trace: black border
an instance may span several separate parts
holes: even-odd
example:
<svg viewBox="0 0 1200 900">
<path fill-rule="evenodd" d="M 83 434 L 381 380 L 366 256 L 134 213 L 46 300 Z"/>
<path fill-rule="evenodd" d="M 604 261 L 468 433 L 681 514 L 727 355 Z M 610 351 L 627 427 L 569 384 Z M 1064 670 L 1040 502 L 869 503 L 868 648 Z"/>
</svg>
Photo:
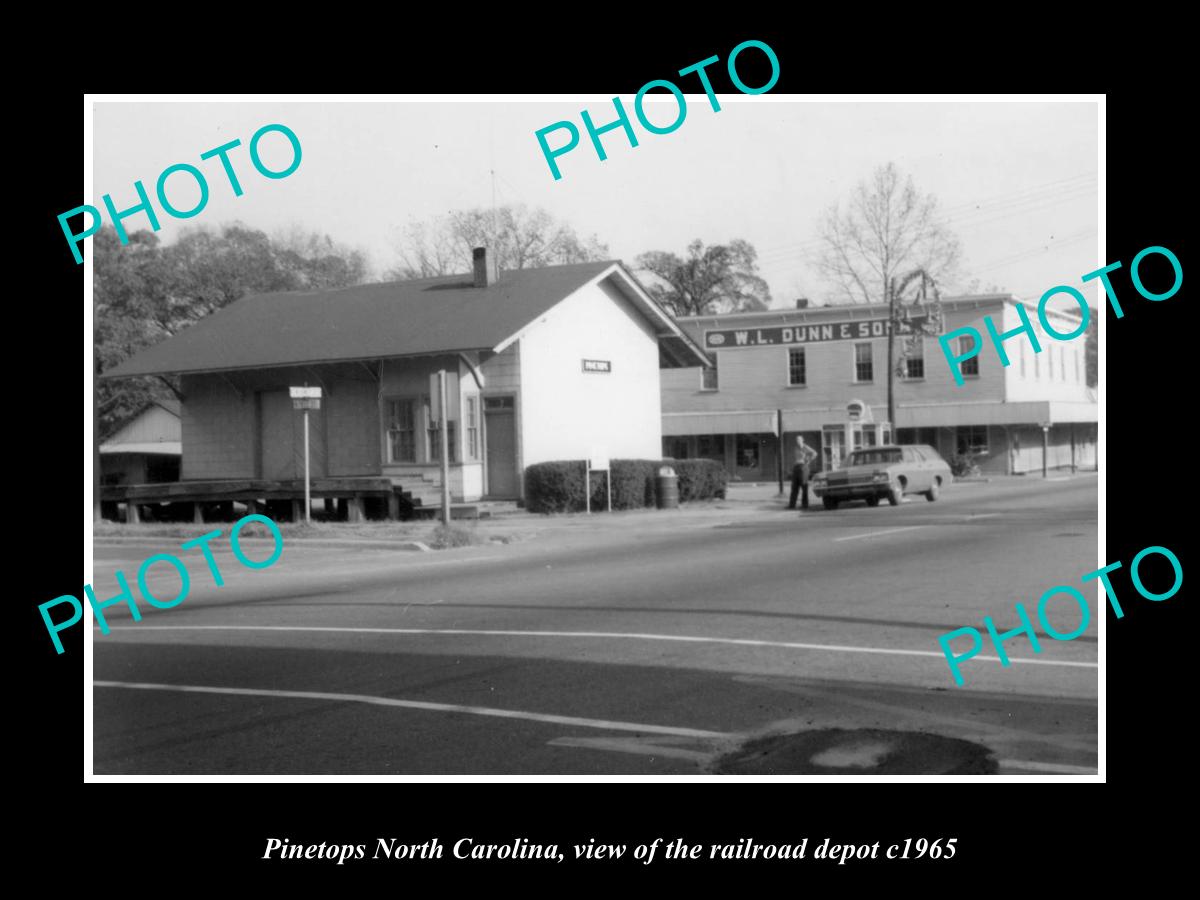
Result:
<svg viewBox="0 0 1200 900">
<path fill-rule="evenodd" d="M 82 270 L 65 254 L 55 215 L 79 203 L 79 136 L 84 101 L 78 88 L 64 85 L 27 98 L 25 121 L 37 122 L 38 142 L 19 187 L 33 232 L 31 261 L 18 254 L 22 286 L 14 330 L 27 379 L 10 372 L 10 422 L 33 425 L 25 439 L 10 431 L 10 444 L 34 461 L 40 478 L 19 479 L 12 509 L 24 552 L 10 567 L 20 583 L 16 601 L 28 626 L 19 701 L 25 706 L 17 744 L 38 799 L 28 814 L 39 853 L 58 861 L 68 829 L 84 836 L 79 852 L 92 873 L 184 876 L 198 886 L 322 879 L 343 885 L 351 872 L 402 888 L 411 885 L 412 866 L 265 865 L 258 857 L 267 837 L 357 843 L 385 836 L 414 841 L 467 835 L 500 841 L 519 836 L 567 844 L 586 837 L 629 845 L 661 836 L 703 843 L 743 838 L 788 843 L 802 836 L 860 843 L 916 836 L 957 836 L 963 853 L 952 865 L 824 867 L 834 883 L 911 872 L 923 882 L 940 871 L 960 880 L 964 869 L 1012 877 L 1016 886 L 1030 853 L 1041 852 L 1063 863 L 1088 865 L 1113 830 L 1090 798 L 1057 786 L 889 785 L 886 797 L 846 784 L 677 785 L 657 784 L 82 785 L 80 750 L 82 640 L 79 629 L 66 634 L 61 658 L 48 644 L 35 604 L 79 588 L 73 556 L 81 504 L 74 492 L 80 444 L 56 425 L 78 400 L 77 326 L 66 312 L 78 303 Z M 753 37 L 768 42 L 780 57 L 782 78 L 772 92 L 894 90 L 1104 90 L 1114 80 L 1086 70 L 1085 56 L 1104 52 L 1082 32 L 1044 26 L 1042 35 L 1013 23 L 991 43 L 928 47 L 889 77 L 871 71 L 870 63 L 905 36 L 872 35 L 839 54 L 821 46 L 837 38 L 820 20 L 714 25 L 700 33 L 619 29 L 613 16 L 599 14 L 595 29 L 567 28 L 555 39 L 443 32 L 425 48 L 412 39 L 339 51 L 346 67 L 335 89 L 632 93 L 643 83 Z M 1183 293 L 1157 304 L 1133 296 L 1127 277 L 1114 277 L 1127 315 L 1106 314 L 1107 358 L 1107 561 L 1125 561 L 1150 543 L 1168 546 L 1188 568 L 1178 514 L 1188 504 L 1186 300 Z M 1184 764 L 1178 693 L 1187 683 L 1177 636 L 1187 635 L 1184 591 L 1162 604 L 1142 601 L 1121 572 L 1113 580 L 1124 601 L 1124 619 L 1108 614 L 1108 782 L 1152 794 Z M 1184 263 L 1185 142 L 1173 136 L 1179 109 L 1166 82 L 1108 93 L 1108 260 L 1128 261 L 1146 245 L 1167 245 Z M 587 866 L 589 884 L 610 877 L 679 881 L 684 870 L 617 864 Z M 491 880 L 504 873 L 528 881 L 535 867 L 422 867 L 441 881 L 460 870 Z M 212 68 L 175 73 L 156 89 L 213 91 Z M 318 72 L 296 67 L 296 80 L 262 89 L 329 90 L 330 63 Z M 741 884 L 761 863 L 688 868 L 714 886 L 713 874 Z M 1043 58 L 1054 62 L 1040 83 L 1022 83 L 1012 73 Z M 137 87 L 100 74 L 88 88 L 100 91 Z M 819 869 L 805 865 L 795 884 L 809 885 Z M 244 91 L 231 74 L 220 88 Z"/>
</svg>

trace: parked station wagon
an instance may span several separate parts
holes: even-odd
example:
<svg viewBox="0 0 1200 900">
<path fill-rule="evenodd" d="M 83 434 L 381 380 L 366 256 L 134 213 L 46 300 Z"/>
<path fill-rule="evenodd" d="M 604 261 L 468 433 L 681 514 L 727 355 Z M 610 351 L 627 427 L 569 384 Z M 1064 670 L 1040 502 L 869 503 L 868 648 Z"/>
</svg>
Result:
<svg viewBox="0 0 1200 900">
<path fill-rule="evenodd" d="M 849 454 L 841 468 L 816 474 L 812 481 L 812 489 L 821 499 L 826 509 L 835 509 L 843 501 L 863 499 L 870 506 L 877 506 L 884 497 L 892 505 L 898 505 L 903 494 L 922 494 L 931 502 L 937 500 L 941 488 L 953 481 L 949 464 L 929 445 L 885 445 L 857 450 Z"/>
</svg>

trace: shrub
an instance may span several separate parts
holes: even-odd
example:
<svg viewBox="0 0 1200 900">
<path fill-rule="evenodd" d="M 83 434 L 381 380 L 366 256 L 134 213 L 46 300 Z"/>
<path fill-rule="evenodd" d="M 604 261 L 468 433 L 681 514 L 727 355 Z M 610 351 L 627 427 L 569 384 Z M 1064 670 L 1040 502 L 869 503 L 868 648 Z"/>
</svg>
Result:
<svg viewBox="0 0 1200 900">
<path fill-rule="evenodd" d="M 981 472 L 978 463 L 980 457 L 970 453 L 964 453 L 953 456 L 949 462 L 953 477 L 965 477 L 977 475 Z"/>
<path fill-rule="evenodd" d="M 472 545 L 482 543 L 474 528 L 469 528 L 453 523 L 448 526 L 439 524 L 431 533 L 428 545 L 435 549 L 446 549 Z"/>
<path fill-rule="evenodd" d="M 679 477 L 680 502 L 724 496 L 727 476 L 723 466 L 710 460 L 657 460 L 615 459 L 610 462 L 612 509 L 633 509 L 656 506 L 657 473 L 663 465 L 671 465 Z M 584 495 L 585 465 L 584 461 L 555 461 L 530 465 L 525 471 L 525 507 L 532 512 L 546 513 L 582 511 L 586 508 Z M 591 503 L 593 509 L 606 509 L 606 475 L 596 471 L 591 477 Z"/>
<path fill-rule="evenodd" d="M 667 461 L 674 469 L 678 477 L 679 498 L 681 502 L 718 498 L 724 500 L 728 478 L 728 474 L 723 465 L 712 460 L 704 459 L 693 459 L 689 460 L 671 460 Z"/>
</svg>

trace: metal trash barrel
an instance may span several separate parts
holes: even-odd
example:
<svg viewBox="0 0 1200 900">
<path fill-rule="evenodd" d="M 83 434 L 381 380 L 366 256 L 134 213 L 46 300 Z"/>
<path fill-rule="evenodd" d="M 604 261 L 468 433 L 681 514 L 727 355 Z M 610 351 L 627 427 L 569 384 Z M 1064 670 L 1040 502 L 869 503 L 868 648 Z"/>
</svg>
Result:
<svg viewBox="0 0 1200 900">
<path fill-rule="evenodd" d="M 673 468 L 669 466 L 662 466 L 659 470 L 657 478 L 657 505 L 659 509 L 671 509 L 678 508 L 679 504 L 678 477 Z"/>
</svg>

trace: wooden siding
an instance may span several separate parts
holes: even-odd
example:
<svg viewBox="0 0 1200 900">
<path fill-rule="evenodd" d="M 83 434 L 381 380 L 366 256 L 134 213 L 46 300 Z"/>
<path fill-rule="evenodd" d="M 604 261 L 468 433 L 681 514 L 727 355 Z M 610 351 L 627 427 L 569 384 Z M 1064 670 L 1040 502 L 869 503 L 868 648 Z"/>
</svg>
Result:
<svg viewBox="0 0 1200 900">
<path fill-rule="evenodd" d="M 255 370 L 222 374 L 185 375 L 182 380 L 183 395 L 181 422 L 183 451 L 182 476 L 184 480 L 261 477 L 260 414 L 258 395 L 263 392 L 280 391 L 297 384 L 323 385 L 322 416 L 328 439 L 328 475 L 339 476 L 379 474 L 379 419 L 376 401 L 378 386 L 371 371 L 356 364 Z"/>
</svg>

